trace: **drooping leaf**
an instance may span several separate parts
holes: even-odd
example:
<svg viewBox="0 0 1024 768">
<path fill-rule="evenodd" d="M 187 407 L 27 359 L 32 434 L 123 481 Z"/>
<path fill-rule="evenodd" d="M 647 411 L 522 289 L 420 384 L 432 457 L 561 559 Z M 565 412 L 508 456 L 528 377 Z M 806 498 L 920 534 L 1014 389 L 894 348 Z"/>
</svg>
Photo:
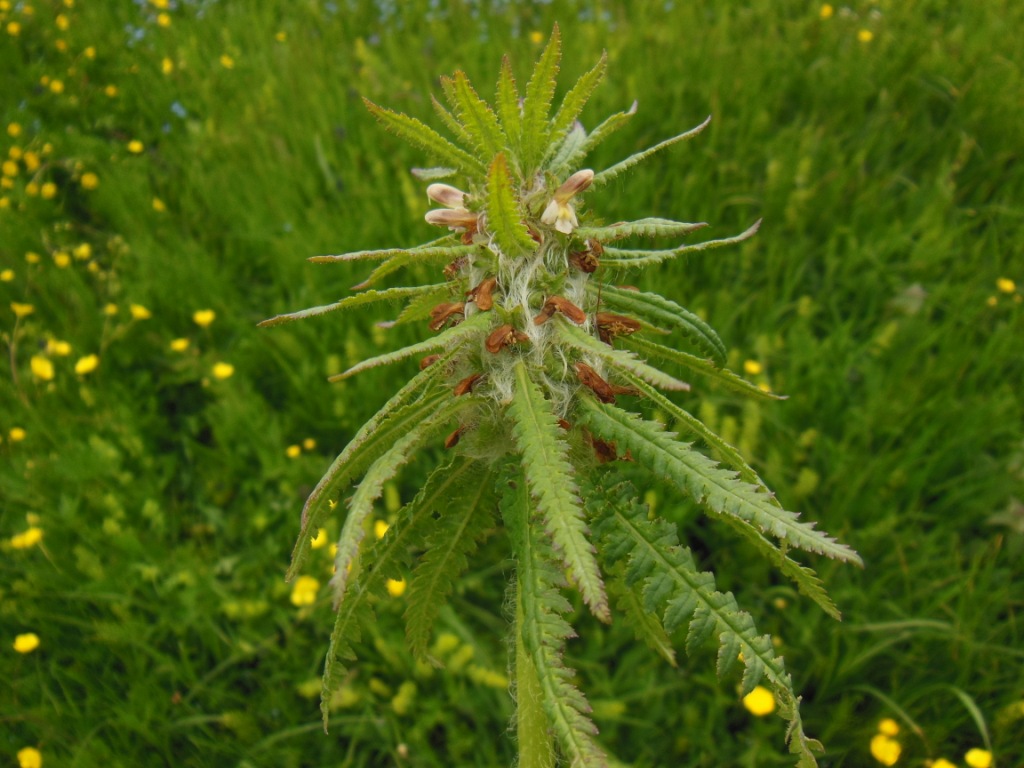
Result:
<svg viewBox="0 0 1024 768">
<path fill-rule="evenodd" d="M 530 173 L 545 153 L 551 138 L 551 131 L 548 116 L 555 89 L 561 54 L 560 30 L 556 24 L 549 40 L 534 70 L 525 92 L 520 136 L 521 158 L 521 165 L 525 173 Z"/>
<path fill-rule="evenodd" d="M 758 221 L 742 233 L 736 236 L 681 246 L 675 249 L 651 251 L 647 250 L 623 250 L 615 248 L 607 248 L 602 259 L 602 264 L 609 267 L 626 268 L 637 268 L 658 264 L 668 259 L 677 257 L 685 253 L 708 250 L 741 242 L 753 236 L 759 229 L 762 220 Z"/>
<path fill-rule="evenodd" d="M 565 582 L 560 569 L 555 567 L 556 557 L 541 533 L 541 526 L 533 522 L 533 505 L 526 478 L 517 467 L 508 472 L 510 480 L 502 483 L 503 491 L 500 507 L 516 560 L 518 609 L 521 613 L 518 629 L 536 672 L 545 710 L 549 717 L 560 748 L 572 766 L 607 766 L 607 758 L 594 739 L 597 729 L 588 716 L 591 710 L 582 692 L 571 683 L 572 672 L 565 664 L 563 657 L 565 640 L 575 634 L 564 617 L 572 608 L 560 591 Z"/>
<path fill-rule="evenodd" d="M 454 166 L 471 175 L 483 175 L 484 167 L 476 158 L 454 145 L 428 126 L 415 118 L 378 106 L 364 97 L 363 101 L 367 108 L 381 124 L 391 132 L 419 147 L 445 164 Z"/>
<path fill-rule="evenodd" d="M 507 256 L 513 257 L 533 250 L 536 246 L 524 223 L 524 216 L 517 201 L 505 156 L 500 153 L 494 157 L 489 171 L 487 181 L 487 216 L 488 224 L 498 245 Z"/>
<path fill-rule="evenodd" d="M 549 402 L 531 378 L 525 363 L 519 360 L 515 368 L 515 392 L 509 407 L 513 437 L 522 456 L 529 487 L 555 547 L 589 608 L 601 621 L 611 621 L 604 586 L 583 516 L 582 505 L 574 478 L 574 470 L 568 459 L 568 446 L 560 434 L 561 428 Z"/>
<path fill-rule="evenodd" d="M 665 431 L 659 423 L 642 420 L 639 416 L 589 398 L 580 398 L 578 416 L 598 435 L 617 444 L 621 450 L 628 449 L 641 466 L 675 484 L 711 513 L 733 516 L 752 524 L 759 530 L 795 547 L 843 561 L 862 564 L 859 556 L 851 549 L 818 530 L 810 523 L 801 522 L 798 515 L 778 507 L 756 487 L 737 478 L 735 473 L 724 469 L 688 444 L 678 442 L 673 434 Z"/>
<path fill-rule="evenodd" d="M 611 180 L 620 174 L 658 152 L 677 143 L 687 140 L 697 135 L 710 123 L 710 115 L 704 122 L 692 129 L 662 142 L 648 149 L 630 156 L 624 160 L 595 175 L 593 182 L 593 186 L 599 186 Z"/>
<path fill-rule="evenodd" d="M 463 483 L 448 485 L 448 494 L 442 499 L 437 499 L 435 509 L 439 516 L 426 542 L 426 551 L 410 578 L 407 607 L 405 613 L 407 637 L 411 651 L 416 657 L 424 657 L 437 616 L 455 587 L 456 581 L 468 566 L 467 557 L 476 549 L 477 543 L 494 523 L 493 516 L 496 509 L 497 496 L 494 473 L 485 464 L 473 462 L 460 473 Z"/>
<path fill-rule="evenodd" d="M 372 290 L 350 296 L 332 304 L 309 308 L 295 312 L 276 316 L 258 323 L 258 327 L 268 327 L 323 314 L 338 310 L 347 309 L 379 302 L 404 300 L 437 290 L 438 286 L 433 285 L 393 288 L 380 291 Z"/>
<path fill-rule="evenodd" d="M 608 285 L 599 286 L 588 285 L 587 290 L 593 296 L 600 295 L 601 301 L 613 309 L 641 320 L 649 322 L 656 327 L 680 331 L 702 351 L 724 364 L 726 356 L 725 346 L 714 330 L 701 318 L 672 301 L 657 294 L 626 289 Z"/>
<path fill-rule="evenodd" d="M 689 389 L 689 385 L 650 365 L 625 350 L 615 349 L 594 337 L 582 329 L 557 317 L 557 330 L 560 337 L 565 343 L 589 354 L 603 359 L 607 364 L 618 370 L 629 371 L 660 388 L 679 391 Z"/>
</svg>

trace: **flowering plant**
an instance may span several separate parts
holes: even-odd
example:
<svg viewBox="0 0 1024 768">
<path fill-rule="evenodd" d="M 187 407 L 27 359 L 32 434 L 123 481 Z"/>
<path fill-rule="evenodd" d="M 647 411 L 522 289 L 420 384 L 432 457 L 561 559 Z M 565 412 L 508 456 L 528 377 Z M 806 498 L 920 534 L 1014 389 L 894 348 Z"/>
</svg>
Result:
<svg viewBox="0 0 1024 768">
<path fill-rule="evenodd" d="M 576 119 L 605 72 L 605 56 L 571 88 L 551 115 L 560 51 L 557 26 L 520 98 L 507 57 L 503 62 L 493 108 L 480 98 L 462 71 L 440 81 L 450 109 L 432 102 L 453 142 L 414 118 L 365 102 L 382 125 L 440 161 L 440 166 L 415 172 L 436 208 L 425 219 L 446 231 L 440 238 L 419 246 L 314 257 L 313 262 L 379 261 L 357 293 L 336 303 L 271 318 L 265 326 L 399 298 L 407 302 L 396 323 L 425 321 L 433 335 L 424 341 L 362 361 L 333 379 L 418 356 L 421 368 L 354 436 L 307 499 L 288 578 L 300 573 L 313 540 L 337 500 L 346 511 L 332 579 L 337 615 L 326 662 L 322 706 L 326 725 L 329 699 L 388 580 L 409 571 L 407 637 L 415 655 L 426 656 L 433 623 L 481 537 L 503 526 L 515 567 L 514 668 L 520 762 L 531 767 L 553 765 L 558 754 L 575 766 L 606 765 L 584 694 L 574 686 L 562 652 L 572 630 L 565 591 L 570 583 L 596 618 L 612 621 L 612 597 L 643 640 L 674 664 L 669 634 L 688 623 L 687 650 L 717 637 L 720 674 L 742 659 L 744 694 L 766 681 L 789 725 L 787 739 L 801 766 L 813 765 L 816 742 L 804 735 L 791 678 L 767 635 L 759 635 L 752 620 L 696 563 L 669 520 L 651 516 L 619 469 L 628 460 L 669 483 L 768 557 L 805 594 L 838 619 L 838 613 L 813 571 L 789 557 L 792 548 L 859 563 L 857 554 L 784 509 L 736 450 L 659 390 L 687 390 L 689 385 L 650 361 L 663 361 L 753 398 L 778 398 L 723 368 L 725 346 L 707 322 L 665 297 L 615 285 L 610 277 L 692 252 L 738 242 L 755 234 L 757 223 L 738 236 L 660 250 L 619 248 L 626 238 L 682 238 L 706 225 L 653 218 L 602 225 L 583 207 L 583 197 L 657 152 L 698 135 L 708 122 L 598 172 L 580 167 L 588 152 L 634 116 L 635 108 L 613 115 L 587 133 Z M 363 536 L 374 505 L 385 485 L 421 446 L 442 442 L 450 454 L 378 542 Z M 443 281 L 426 286 L 378 288 L 379 283 L 408 264 L 443 263 Z M 705 447 L 717 460 L 618 402 L 647 401 Z"/>
</svg>

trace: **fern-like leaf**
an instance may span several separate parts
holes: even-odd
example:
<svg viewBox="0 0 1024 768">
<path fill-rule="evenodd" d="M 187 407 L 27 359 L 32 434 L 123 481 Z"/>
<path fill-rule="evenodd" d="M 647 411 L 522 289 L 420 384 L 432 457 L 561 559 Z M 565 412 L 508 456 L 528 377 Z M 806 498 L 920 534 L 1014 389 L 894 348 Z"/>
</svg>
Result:
<svg viewBox="0 0 1024 768">
<path fill-rule="evenodd" d="M 709 511 L 718 515 L 730 515 L 750 523 L 759 529 L 795 547 L 843 561 L 861 564 L 860 558 L 854 551 L 814 528 L 813 524 L 801 522 L 798 515 L 778 507 L 755 486 L 738 479 L 735 473 L 724 469 L 688 444 L 678 442 L 673 434 L 667 432 L 656 422 L 644 421 L 638 416 L 588 398 L 581 398 L 579 413 L 585 423 L 598 435 L 617 444 L 620 449 L 628 449 L 642 466 L 674 483 Z"/>
<path fill-rule="evenodd" d="M 454 166 L 471 175 L 483 175 L 484 169 L 479 160 L 453 144 L 425 124 L 415 118 L 379 106 L 364 97 L 363 101 L 369 111 L 386 129 L 409 142 L 419 147 L 445 164 Z"/>
<path fill-rule="evenodd" d="M 532 250 L 536 245 L 523 222 L 524 217 L 515 196 L 505 154 L 498 154 L 494 158 L 488 173 L 487 186 L 487 215 L 488 223 L 498 244 L 507 256 L 516 256 Z"/>
<path fill-rule="evenodd" d="M 607 243 L 631 237 L 680 237 L 707 226 L 707 223 L 689 223 L 657 218 L 646 218 L 631 222 L 621 222 L 607 226 L 593 227 L 581 227 L 577 232 L 578 236 L 585 239 L 592 238 L 599 240 L 605 247 L 605 253 L 609 252 Z M 616 253 L 615 249 L 611 249 L 612 253 Z"/>
<path fill-rule="evenodd" d="M 618 370 L 631 372 L 654 385 L 667 390 L 685 391 L 689 389 L 689 385 L 667 374 L 624 350 L 615 349 L 562 318 L 557 318 L 559 335 L 565 343 L 591 355 L 599 357 L 612 367 Z"/>
<path fill-rule="evenodd" d="M 440 515 L 426 543 L 426 552 L 411 576 L 408 593 L 408 606 L 405 612 L 407 640 L 414 655 L 422 658 L 430 641 L 434 623 L 440 610 L 453 590 L 455 581 L 468 566 L 467 557 L 475 550 L 477 543 L 492 525 L 497 498 L 494 475 L 485 465 L 474 462 L 462 473 L 463 483 L 449 486 L 449 493 L 435 509 Z"/>
<path fill-rule="evenodd" d="M 602 302 L 612 308 L 641 320 L 649 322 L 656 327 L 680 331 L 703 352 L 724 363 L 726 356 L 725 346 L 714 330 L 701 318 L 672 301 L 657 294 L 630 290 L 608 285 L 592 287 L 588 284 L 588 292 L 594 296 L 600 296 Z"/>
<path fill-rule="evenodd" d="M 349 309 L 378 302 L 404 300 L 436 291 L 439 285 L 425 285 L 424 286 L 391 288 L 380 291 L 372 290 L 350 296 L 332 304 L 309 308 L 295 312 L 275 316 L 259 323 L 258 327 L 268 327 L 324 314 L 343 309 Z M 447 284 L 440 286 L 447 289 Z"/>
<path fill-rule="evenodd" d="M 713 249 L 741 242 L 751 238 L 759 229 L 762 220 L 758 220 L 748 229 L 736 236 L 687 245 L 674 249 L 654 251 L 644 250 L 623 250 L 615 248 L 607 248 L 602 258 L 602 264 L 608 267 L 627 268 L 634 268 L 650 266 L 681 255 L 687 253 Z"/>
<path fill-rule="evenodd" d="M 628 624 L 632 629 L 636 638 L 642 641 L 673 667 L 677 666 L 676 656 L 670 639 L 658 615 L 645 609 L 643 599 L 636 585 L 627 583 L 625 579 L 620 577 L 612 570 L 613 575 L 608 579 L 608 588 L 611 596 L 617 598 L 616 605 L 624 614 Z"/>
<path fill-rule="evenodd" d="M 550 126 L 548 122 L 548 116 L 555 89 L 561 54 L 561 42 L 559 29 L 556 23 L 549 40 L 534 70 L 525 92 L 521 125 L 520 140 L 522 167 L 528 173 L 543 156 L 550 142 Z"/>
<path fill-rule="evenodd" d="M 460 344 L 468 338 L 476 336 L 487 326 L 490 320 L 485 313 L 479 313 L 450 328 L 430 338 L 395 351 L 364 360 L 341 373 L 330 376 L 329 381 L 339 381 L 371 368 L 392 363 L 415 356 L 421 355 Z"/>
<path fill-rule="evenodd" d="M 799 711 L 799 701 L 782 658 L 775 655 L 770 636 L 759 634 L 750 615 L 739 609 L 732 594 L 717 592 L 712 573 L 699 571 L 689 550 L 679 544 L 674 525 L 661 518 L 649 519 L 646 506 L 636 502 L 636 489 L 624 484 L 606 491 L 604 505 L 595 505 L 594 512 L 601 515 L 600 530 L 602 537 L 613 542 L 605 552 L 628 550 L 628 579 L 634 583 L 643 582 L 647 610 L 663 612 L 665 627 L 670 631 L 689 620 L 687 650 L 690 654 L 711 635 L 716 635 L 719 647 L 719 674 L 725 673 L 741 655 L 745 667 L 742 685 L 743 694 L 748 693 L 763 677 L 772 685 L 780 715 L 789 721 L 788 737 L 791 752 L 799 756 L 799 765 L 808 768 L 816 765 L 813 751 L 821 751 L 821 745 L 804 734 Z"/>
<path fill-rule="evenodd" d="M 704 122 L 692 129 L 662 142 L 646 150 L 635 154 L 595 175 L 592 183 L 596 186 L 606 183 L 622 173 L 656 153 L 675 144 L 692 138 L 701 132 L 711 121 L 710 115 Z"/>
<path fill-rule="evenodd" d="M 519 607 L 522 612 L 522 621 L 518 623 L 523 642 L 534 666 L 543 697 L 543 702 L 561 750 L 572 766 L 606 766 L 608 760 L 594 739 L 597 729 L 588 716 L 591 710 L 582 692 L 572 684 L 572 670 L 566 667 L 563 658 L 565 640 L 575 634 L 563 616 L 571 611 L 571 605 L 560 592 L 565 583 L 561 573 L 553 564 L 556 558 L 532 518 L 533 506 L 525 477 L 517 468 L 508 472 L 512 479 L 505 483 L 500 508 L 516 559 Z"/>
<path fill-rule="evenodd" d="M 606 622 L 610 621 L 607 597 L 592 545 L 587 538 L 588 533 L 574 476 L 574 470 L 568 459 L 568 446 L 561 436 L 557 419 L 539 387 L 531 380 L 525 363 L 519 360 L 515 369 L 516 390 L 509 406 L 513 437 L 522 456 L 530 489 L 560 557 L 577 585 L 582 597 L 595 616 Z"/>
</svg>

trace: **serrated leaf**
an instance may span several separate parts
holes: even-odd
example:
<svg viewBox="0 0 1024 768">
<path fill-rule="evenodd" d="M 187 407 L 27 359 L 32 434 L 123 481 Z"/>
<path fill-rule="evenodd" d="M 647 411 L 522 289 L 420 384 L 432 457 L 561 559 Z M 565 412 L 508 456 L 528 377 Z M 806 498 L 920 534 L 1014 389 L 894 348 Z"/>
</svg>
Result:
<svg viewBox="0 0 1024 768">
<path fill-rule="evenodd" d="M 658 344 L 637 336 L 629 336 L 622 341 L 625 347 L 651 358 L 651 357 L 676 363 L 690 370 L 713 379 L 728 389 L 748 397 L 760 400 L 786 400 L 786 396 L 780 395 L 764 390 L 727 369 L 719 367 L 709 360 L 697 357 L 688 353 Z"/>
<path fill-rule="evenodd" d="M 545 525 L 562 560 L 575 582 L 585 603 L 598 618 L 606 622 L 610 621 L 607 597 L 592 545 L 587 538 L 588 533 L 574 476 L 575 472 L 568 458 L 568 446 L 561 436 L 557 418 L 538 386 L 531 379 L 525 363 L 520 360 L 514 368 L 516 388 L 508 410 L 512 420 L 512 435 L 521 454 L 531 493 L 544 520 Z"/>
<path fill-rule="evenodd" d="M 456 115 L 477 148 L 482 151 L 485 158 L 492 158 L 506 147 L 507 140 L 494 112 L 476 93 L 464 72 L 460 70 L 455 72 L 451 81 L 452 91 L 455 102 Z"/>
<path fill-rule="evenodd" d="M 662 142 L 648 149 L 633 155 L 603 171 L 595 175 L 592 184 L 596 187 L 607 182 L 656 153 L 668 147 L 696 136 L 710 123 L 710 115 L 704 122 L 692 129 Z"/>
<path fill-rule="evenodd" d="M 505 255 L 512 257 L 534 250 L 537 245 L 530 235 L 524 223 L 524 217 L 516 198 L 505 156 L 502 152 L 494 157 L 489 171 L 487 181 L 487 217 L 488 227 L 493 233 L 498 245 Z"/>
<path fill-rule="evenodd" d="M 463 125 L 431 94 L 431 105 L 443 124 L 462 146 L 473 146 L 473 142 L 471 137 Z M 440 83 L 445 84 L 446 78 L 442 78 Z"/>
<path fill-rule="evenodd" d="M 569 161 L 579 154 L 580 149 L 586 140 L 586 132 L 580 123 L 576 122 L 565 135 L 549 164 L 552 174 L 558 178 L 568 173 Z"/>
<path fill-rule="evenodd" d="M 687 444 L 678 442 L 656 422 L 645 421 L 636 415 L 612 406 L 599 403 L 591 398 L 579 398 L 579 417 L 598 435 L 617 444 L 620 449 L 628 449 L 640 465 L 675 484 L 711 513 L 734 516 L 795 547 L 843 561 L 863 564 L 854 551 L 814 528 L 813 524 L 799 521 L 799 516 L 775 505 L 757 487 L 744 482 Z"/>
<path fill-rule="evenodd" d="M 363 290 L 375 284 L 385 277 L 412 263 L 416 263 L 430 259 L 455 259 L 467 256 L 479 250 L 479 246 L 478 245 L 463 246 L 400 252 L 388 258 L 374 269 L 366 279 L 351 288 L 355 290 Z"/>
<path fill-rule="evenodd" d="M 580 350 L 602 359 L 609 365 L 618 370 L 631 372 L 648 382 L 664 389 L 681 391 L 689 389 L 689 385 L 648 364 L 625 350 L 614 349 L 582 329 L 559 317 L 556 319 L 558 336 L 567 344 Z"/>
<path fill-rule="evenodd" d="M 482 332 L 492 322 L 486 313 L 478 313 L 428 339 L 388 353 L 364 360 L 341 373 L 330 376 L 328 381 L 337 381 L 346 379 L 356 374 L 377 366 L 384 365 L 460 344 L 467 339 Z"/>
<path fill-rule="evenodd" d="M 617 607 L 624 612 L 627 623 L 633 630 L 635 637 L 643 642 L 673 667 L 677 666 L 675 653 L 670 640 L 657 614 L 645 609 L 641 597 L 633 587 L 620 578 L 611 578 L 607 584 L 610 594 L 617 598 Z"/>
<path fill-rule="evenodd" d="M 677 257 L 686 253 L 713 249 L 741 242 L 750 238 L 757 232 L 761 223 L 760 219 L 740 235 L 682 246 L 675 249 L 651 251 L 647 250 L 623 250 L 615 248 L 606 248 L 601 260 L 603 265 L 608 267 L 625 268 L 636 268 L 658 264 L 668 259 Z"/>
<path fill-rule="evenodd" d="M 603 51 L 597 64 L 577 81 L 563 99 L 559 108 L 551 121 L 551 130 L 557 146 L 560 142 L 562 136 L 574 123 L 595 89 L 603 79 L 605 73 L 607 61 L 607 53 Z"/>
<path fill-rule="evenodd" d="M 411 299 L 394 321 L 394 325 L 405 324 L 425 320 L 430 317 L 431 310 L 443 301 L 451 301 L 453 296 L 457 296 L 464 292 L 465 281 L 457 281 L 433 286 L 431 291 L 420 294 Z"/>
<path fill-rule="evenodd" d="M 465 483 L 449 487 L 449 494 L 437 509 L 440 515 L 426 544 L 426 551 L 410 578 L 407 607 L 405 613 L 407 637 L 411 651 L 416 657 L 424 657 L 437 615 L 452 592 L 456 581 L 468 566 L 467 556 L 475 550 L 478 541 L 492 524 L 497 498 L 494 474 L 483 463 L 475 463 L 474 471 L 464 473 Z"/>
<path fill-rule="evenodd" d="M 391 132 L 419 147 L 445 164 L 453 166 L 470 175 L 483 175 L 485 169 L 476 158 L 454 145 L 428 126 L 415 118 L 378 106 L 364 97 L 364 103 L 377 120 Z"/>
<path fill-rule="evenodd" d="M 534 70 L 526 89 L 523 107 L 520 137 L 522 169 L 529 175 L 545 153 L 551 138 L 551 132 L 548 116 L 555 89 L 561 53 L 560 31 L 556 23 L 549 40 Z"/>
<path fill-rule="evenodd" d="M 380 291 L 372 290 L 347 297 L 335 303 L 306 309 L 291 313 L 276 316 L 258 323 L 258 327 L 269 327 L 305 318 L 317 316 L 338 310 L 351 308 L 379 302 L 404 300 L 434 291 L 439 287 L 431 284 L 426 286 L 392 288 Z"/>
<path fill-rule="evenodd" d="M 440 245 L 437 240 L 424 245 L 406 249 L 400 248 L 394 248 L 375 250 L 369 250 L 333 255 L 320 255 L 311 257 L 307 260 L 313 263 L 325 263 L 344 262 L 364 260 L 384 260 L 397 256 L 419 257 L 423 259 L 444 257 L 453 259 L 471 252 L 475 247 L 457 244 Z M 448 240 L 451 236 L 445 236 L 442 240 Z"/>
<path fill-rule="evenodd" d="M 562 157 L 561 152 L 559 161 L 552 163 L 551 171 L 557 176 L 561 176 L 568 170 L 577 166 L 585 156 L 604 140 L 625 124 L 637 111 L 638 102 L 634 101 L 629 110 L 614 114 L 607 118 L 592 131 L 585 138 L 573 151 Z"/>
<path fill-rule="evenodd" d="M 519 156 L 521 128 L 521 115 L 519 94 L 512 71 L 510 60 L 506 54 L 502 60 L 496 94 L 496 109 L 505 135 L 508 140 L 510 149 L 514 158 Z"/>
<path fill-rule="evenodd" d="M 619 222 L 608 226 L 592 227 L 581 227 L 576 231 L 579 237 L 585 239 L 593 238 L 599 240 L 608 252 L 607 243 L 631 237 L 673 237 L 684 236 L 709 225 L 705 223 L 695 223 L 679 222 L 658 218 L 645 218 L 636 221 L 628 222 Z M 618 252 L 613 248 L 612 253 Z"/>
<path fill-rule="evenodd" d="M 512 544 L 517 566 L 517 622 L 522 641 L 535 669 L 545 709 L 563 754 L 573 766 L 607 766 L 606 757 L 594 739 L 597 729 L 589 718 L 590 707 L 581 691 L 571 683 L 571 672 L 564 663 L 564 641 L 575 634 L 564 617 L 572 608 L 561 594 L 560 587 L 565 583 L 560 571 L 554 567 L 554 554 L 540 533 L 540 527 L 532 522 L 533 505 L 526 480 L 519 467 L 510 469 L 500 504 L 503 519 Z"/>
<path fill-rule="evenodd" d="M 616 310 L 664 329 L 680 331 L 703 352 L 724 363 L 726 358 L 726 350 L 724 344 L 713 329 L 697 315 L 658 294 L 629 290 L 605 284 L 600 286 L 591 283 L 586 287 L 591 296 L 599 295 L 603 303 Z"/>
<path fill-rule="evenodd" d="M 458 173 L 458 169 L 447 167 L 435 167 L 431 168 L 414 168 L 410 169 L 410 173 L 419 181 L 433 181 L 452 177 Z"/>
</svg>

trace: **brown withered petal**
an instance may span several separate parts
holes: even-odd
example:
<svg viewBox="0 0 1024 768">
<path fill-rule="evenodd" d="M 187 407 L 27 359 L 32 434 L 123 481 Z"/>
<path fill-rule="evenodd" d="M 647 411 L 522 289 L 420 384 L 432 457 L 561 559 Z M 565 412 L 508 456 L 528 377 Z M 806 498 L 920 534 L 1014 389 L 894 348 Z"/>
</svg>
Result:
<svg viewBox="0 0 1024 768">
<path fill-rule="evenodd" d="M 453 280 L 457 277 L 459 273 L 468 262 L 468 259 L 464 257 L 459 257 L 451 262 L 444 268 L 443 273 L 447 280 Z"/>
<path fill-rule="evenodd" d="M 610 404 L 615 402 L 615 388 L 606 381 L 590 366 L 582 362 L 577 362 L 575 366 L 580 382 L 585 386 L 592 390 L 601 402 Z"/>
<path fill-rule="evenodd" d="M 428 326 L 433 331 L 439 331 L 452 316 L 464 314 L 465 305 L 461 302 L 456 303 L 443 303 L 436 306 L 430 311 L 431 321 Z"/>
<path fill-rule="evenodd" d="M 439 354 L 432 354 L 425 357 L 421 359 L 419 365 L 421 371 L 425 369 L 438 360 L 442 356 Z"/>
<path fill-rule="evenodd" d="M 446 449 L 450 449 L 458 443 L 462 434 L 466 431 L 467 427 L 463 426 L 460 426 L 447 436 L 444 442 L 444 446 Z"/>
<path fill-rule="evenodd" d="M 478 372 L 466 377 L 456 384 L 453 390 L 454 397 L 458 397 L 471 392 L 476 382 L 485 374 Z"/>
<path fill-rule="evenodd" d="M 542 310 L 534 319 L 534 325 L 540 325 L 547 321 L 554 313 L 555 311 L 559 312 L 572 322 L 578 325 L 584 323 L 586 319 L 586 315 L 581 309 L 571 302 L 563 297 L 555 295 L 548 298 Z"/>
<path fill-rule="evenodd" d="M 571 429 L 571 424 L 567 420 L 563 419 L 558 419 L 558 423 L 561 428 L 567 431 Z"/>
<path fill-rule="evenodd" d="M 612 340 L 615 336 L 627 336 L 640 330 L 642 326 L 638 321 L 627 316 L 612 313 L 598 312 L 596 316 L 596 322 L 601 340 L 610 345 Z"/>
<path fill-rule="evenodd" d="M 594 238 L 589 238 L 586 242 L 589 252 L 596 258 L 600 258 L 604 253 L 604 248 L 600 241 Z"/>
<path fill-rule="evenodd" d="M 488 337 L 485 342 L 485 346 L 488 351 L 495 354 L 501 351 L 505 347 L 512 344 L 528 341 L 529 337 L 525 333 L 518 331 L 510 324 L 504 324 L 495 329 Z"/>
<path fill-rule="evenodd" d="M 484 311 L 490 310 L 493 306 L 493 298 L 492 293 L 497 284 L 496 278 L 491 277 L 484 280 L 474 288 L 467 295 L 467 301 L 473 301 L 479 310 Z"/>
<path fill-rule="evenodd" d="M 584 272 L 589 274 L 595 272 L 599 266 L 598 258 L 590 251 L 575 251 L 569 253 L 568 260 L 571 265 Z"/>
<path fill-rule="evenodd" d="M 615 443 L 611 441 L 606 441 L 591 435 L 591 441 L 598 463 L 601 464 L 607 463 L 618 459 L 616 447 Z"/>
</svg>

